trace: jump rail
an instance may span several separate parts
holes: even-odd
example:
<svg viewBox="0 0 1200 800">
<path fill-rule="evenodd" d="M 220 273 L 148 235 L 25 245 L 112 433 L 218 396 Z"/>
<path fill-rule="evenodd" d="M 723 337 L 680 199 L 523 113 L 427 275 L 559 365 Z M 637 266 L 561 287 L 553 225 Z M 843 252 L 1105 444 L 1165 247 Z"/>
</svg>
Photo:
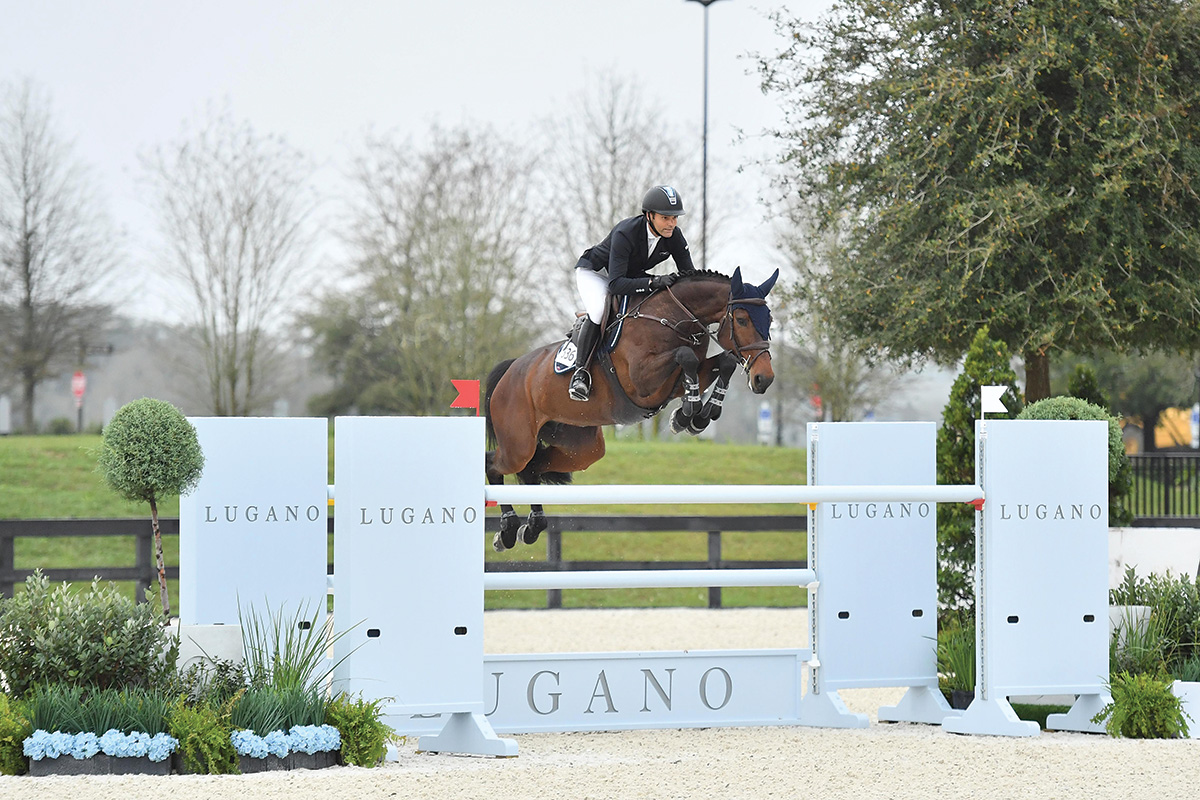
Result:
<svg viewBox="0 0 1200 800">
<path fill-rule="evenodd" d="M 977 502 L 984 498 L 984 491 L 977 485 L 895 485 L 857 486 L 763 485 L 593 485 L 566 486 L 547 485 L 490 485 L 485 488 L 485 499 L 506 504 L 597 504 L 630 503 L 635 504 L 698 503 L 777 503 L 800 504 L 827 502 Z"/>
<path fill-rule="evenodd" d="M 708 569 L 704 570 L 603 570 L 580 572 L 563 571 L 484 573 L 484 590 L 539 590 L 562 589 L 733 587 L 788 586 L 810 586 L 817 580 L 815 571 L 810 569 Z"/>
</svg>

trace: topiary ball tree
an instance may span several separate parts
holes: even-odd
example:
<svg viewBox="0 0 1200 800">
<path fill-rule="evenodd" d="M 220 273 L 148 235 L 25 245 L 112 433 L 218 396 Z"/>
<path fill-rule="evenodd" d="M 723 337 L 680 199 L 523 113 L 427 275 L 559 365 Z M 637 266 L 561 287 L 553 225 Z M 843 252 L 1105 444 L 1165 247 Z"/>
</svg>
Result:
<svg viewBox="0 0 1200 800">
<path fill-rule="evenodd" d="M 203 472 L 204 458 L 195 429 L 179 410 L 168 402 L 143 397 L 121 407 L 105 427 L 98 455 L 98 468 L 106 481 L 119 495 L 132 502 L 146 502 L 150 504 L 160 595 L 164 616 L 169 617 L 170 610 L 157 505 L 163 497 L 189 494 L 197 485 Z"/>
<path fill-rule="evenodd" d="M 1104 421 L 1108 423 L 1108 440 L 1109 524 L 1113 526 L 1129 525 L 1134 516 L 1125 506 L 1124 499 L 1132 485 L 1132 468 L 1125 452 L 1123 439 L 1117 419 L 1104 408 L 1077 397 L 1057 396 L 1039 401 L 1028 406 L 1018 415 L 1018 419 L 1051 420 L 1089 420 Z"/>
</svg>

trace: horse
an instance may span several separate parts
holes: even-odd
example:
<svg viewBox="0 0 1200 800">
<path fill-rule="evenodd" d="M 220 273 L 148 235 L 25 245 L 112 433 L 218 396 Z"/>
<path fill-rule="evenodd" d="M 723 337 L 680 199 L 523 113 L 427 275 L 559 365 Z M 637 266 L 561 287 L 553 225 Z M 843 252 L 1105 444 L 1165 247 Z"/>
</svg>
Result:
<svg viewBox="0 0 1200 800">
<path fill-rule="evenodd" d="M 595 378 L 590 399 L 582 403 L 568 398 L 569 369 L 554 366 L 562 340 L 497 364 L 487 378 L 484 404 L 488 446 L 485 462 L 488 484 L 503 484 L 505 475 L 515 474 L 521 484 L 569 484 L 572 472 L 584 469 L 604 457 L 605 447 L 601 426 L 632 423 L 657 415 L 673 398 L 684 398 L 670 419 L 671 432 L 697 434 L 720 416 L 730 377 L 739 364 L 745 371 L 749 388 L 758 395 L 766 391 L 774 379 L 769 346 L 771 315 L 765 299 L 778 278 L 779 270 L 759 286 L 743 282 L 740 266 L 731 277 L 706 270 L 681 276 L 674 284 L 639 299 L 633 296 L 612 298 L 610 313 L 616 315 L 603 334 L 591 367 Z M 535 504 L 523 524 L 510 504 L 501 506 L 500 529 L 492 541 L 497 552 L 514 547 L 519 537 L 526 544 L 534 543 L 547 524 L 542 506 Z M 703 404 L 702 395 L 711 384 L 713 390 Z M 708 356 L 710 344 L 715 345 L 716 355 Z"/>
</svg>

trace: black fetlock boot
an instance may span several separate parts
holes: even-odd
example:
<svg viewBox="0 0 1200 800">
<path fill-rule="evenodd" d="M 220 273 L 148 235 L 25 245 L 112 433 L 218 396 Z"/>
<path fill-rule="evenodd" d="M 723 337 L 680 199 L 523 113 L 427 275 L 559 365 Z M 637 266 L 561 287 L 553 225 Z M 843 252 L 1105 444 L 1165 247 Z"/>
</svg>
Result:
<svg viewBox="0 0 1200 800">
<path fill-rule="evenodd" d="M 586 401 L 590 398 L 591 386 L 591 376 L 587 369 L 600 334 L 600 326 L 586 317 L 580 327 L 576 343 L 577 349 L 576 368 L 572 376 L 569 388 L 569 395 L 572 400 L 581 401 Z"/>
</svg>

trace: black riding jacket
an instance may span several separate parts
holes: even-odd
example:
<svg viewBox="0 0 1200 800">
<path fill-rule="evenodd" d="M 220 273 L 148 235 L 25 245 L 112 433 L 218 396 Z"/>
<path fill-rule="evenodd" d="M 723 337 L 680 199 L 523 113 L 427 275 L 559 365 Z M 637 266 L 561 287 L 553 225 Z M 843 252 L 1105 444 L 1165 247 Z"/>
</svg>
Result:
<svg viewBox="0 0 1200 800">
<path fill-rule="evenodd" d="M 650 283 L 647 271 L 672 256 L 681 275 L 695 272 L 688 245 L 680 229 L 676 228 L 670 238 L 660 237 L 652 253 L 647 252 L 648 223 L 644 214 L 620 221 L 602 242 L 584 252 L 577 263 L 575 268 L 586 268 L 598 272 L 607 269 L 609 293 L 613 295 L 622 295 L 649 291 Z"/>
</svg>

